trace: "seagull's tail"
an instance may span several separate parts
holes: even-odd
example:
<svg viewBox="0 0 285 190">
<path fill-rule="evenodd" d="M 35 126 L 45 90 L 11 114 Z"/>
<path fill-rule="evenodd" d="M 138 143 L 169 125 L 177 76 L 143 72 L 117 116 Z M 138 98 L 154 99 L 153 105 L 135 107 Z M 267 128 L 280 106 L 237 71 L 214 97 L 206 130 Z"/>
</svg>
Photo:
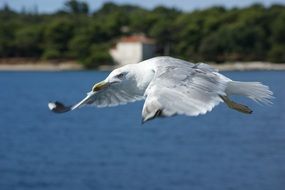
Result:
<svg viewBox="0 0 285 190">
<path fill-rule="evenodd" d="M 272 103 L 271 100 L 273 97 L 273 93 L 274 92 L 270 91 L 269 87 L 259 82 L 245 82 L 233 81 L 229 81 L 227 84 L 226 90 L 225 91 L 228 96 L 233 95 L 238 95 L 245 96 L 257 102 L 265 104 L 270 104 Z"/>
</svg>

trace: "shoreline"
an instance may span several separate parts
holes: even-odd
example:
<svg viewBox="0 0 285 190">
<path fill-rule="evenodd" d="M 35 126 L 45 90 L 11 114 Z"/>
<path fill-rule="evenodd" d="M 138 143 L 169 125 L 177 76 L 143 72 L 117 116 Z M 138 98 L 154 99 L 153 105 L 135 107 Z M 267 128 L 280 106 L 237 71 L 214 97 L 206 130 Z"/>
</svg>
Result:
<svg viewBox="0 0 285 190">
<path fill-rule="evenodd" d="M 220 71 L 284 71 L 285 69 L 285 64 L 283 63 L 279 63 L 261 62 L 230 62 L 232 63 L 216 64 L 208 64 L 210 65 L 215 68 L 216 68 Z"/>
<path fill-rule="evenodd" d="M 35 60 L 13 59 L 9 60 L 9 59 L 0 60 L 0 71 L 70 71 L 87 70 L 83 66 L 79 64 L 75 61 L 49 61 Z M 209 63 L 212 67 L 216 68 L 220 71 L 255 71 L 253 70 L 281 71 L 285 70 L 285 64 L 276 64 L 268 62 L 234 62 L 230 63 L 222 63 L 224 64 Z M 117 65 L 111 66 L 109 65 L 101 65 L 95 70 L 102 71 L 110 71 L 121 66 Z"/>
<path fill-rule="evenodd" d="M 0 71 L 67 71 L 84 70 L 83 66 L 79 64 L 75 61 L 69 60 L 62 60 L 48 61 L 32 59 L 13 58 L 11 59 L 0 59 Z"/>
</svg>

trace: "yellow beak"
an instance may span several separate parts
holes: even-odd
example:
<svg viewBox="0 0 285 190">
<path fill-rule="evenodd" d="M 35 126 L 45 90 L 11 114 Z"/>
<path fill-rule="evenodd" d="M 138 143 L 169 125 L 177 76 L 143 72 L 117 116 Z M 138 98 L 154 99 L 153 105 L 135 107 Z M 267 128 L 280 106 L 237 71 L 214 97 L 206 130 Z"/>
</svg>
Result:
<svg viewBox="0 0 285 190">
<path fill-rule="evenodd" d="M 105 81 L 102 81 L 98 83 L 93 86 L 92 89 L 93 92 L 99 91 L 105 88 L 109 85 L 109 83 Z"/>
</svg>

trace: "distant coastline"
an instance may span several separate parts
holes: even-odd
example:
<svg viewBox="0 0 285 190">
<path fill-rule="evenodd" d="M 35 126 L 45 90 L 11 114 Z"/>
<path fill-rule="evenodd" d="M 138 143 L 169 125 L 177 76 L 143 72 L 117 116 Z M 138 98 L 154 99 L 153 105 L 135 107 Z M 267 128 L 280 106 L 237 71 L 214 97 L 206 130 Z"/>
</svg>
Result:
<svg viewBox="0 0 285 190">
<path fill-rule="evenodd" d="M 84 67 L 75 61 L 71 60 L 59 60 L 55 61 L 27 59 L 17 58 L 12 59 L 0 59 L 0 71 L 67 71 L 86 70 Z M 219 64 L 213 63 L 208 63 L 211 65 L 221 71 L 239 71 L 262 70 L 285 70 L 285 63 L 280 63 L 260 62 L 235 62 Z M 116 65 L 112 66 L 108 65 L 102 65 L 96 70 L 106 71 L 110 71 L 120 66 Z"/>
<path fill-rule="evenodd" d="M 71 60 L 57 60 L 53 61 L 45 60 L 18 58 L 12 58 L 10 59 L 0 59 L 0 71 L 65 71 L 80 70 L 84 70 L 84 67 L 75 61 Z"/>
<path fill-rule="evenodd" d="M 273 70 L 271 71 L 285 70 L 285 64 L 283 63 L 276 63 L 264 62 L 260 62 L 256 61 L 258 62 L 235 62 L 220 64 L 209 64 L 221 71 L 246 71 L 263 70 Z"/>
</svg>

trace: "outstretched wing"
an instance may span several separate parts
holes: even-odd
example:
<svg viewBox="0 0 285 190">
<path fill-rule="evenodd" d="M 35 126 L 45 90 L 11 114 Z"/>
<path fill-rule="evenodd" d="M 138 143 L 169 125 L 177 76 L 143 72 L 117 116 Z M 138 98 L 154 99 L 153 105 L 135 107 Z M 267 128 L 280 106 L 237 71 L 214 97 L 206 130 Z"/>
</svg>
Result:
<svg viewBox="0 0 285 190">
<path fill-rule="evenodd" d="M 143 121 L 146 121 L 154 118 L 158 116 L 171 116 L 177 114 L 183 114 L 191 116 L 196 116 L 200 114 L 205 114 L 222 101 L 219 95 L 224 95 L 224 92 L 226 80 L 212 68 L 208 64 L 188 65 L 183 63 L 178 65 L 167 65 L 159 64 L 154 78 L 146 90 L 145 95 L 147 96 L 142 113 Z"/>
<path fill-rule="evenodd" d="M 75 109 L 83 107 L 87 105 L 91 105 L 99 107 L 116 106 L 116 105 L 125 104 L 129 102 L 132 102 L 144 99 L 144 96 L 134 92 L 129 93 L 128 94 L 126 90 L 115 85 L 112 85 L 112 86 L 104 90 L 103 90 L 96 92 L 91 92 L 87 93 L 87 96 L 79 102 L 73 105 L 69 106 L 67 106 L 62 103 L 57 101 L 55 102 L 49 102 L 48 106 L 50 110 L 56 113 L 63 113 L 74 110 Z"/>
<path fill-rule="evenodd" d="M 115 106 L 124 104 L 144 99 L 144 98 L 145 97 L 140 94 L 135 92 L 131 92 L 126 89 L 122 88 L 119 87 L 121 86 L 116 85 L 112 85 L 106 89 L 96 92 L 89 92 L 85 98 L 83 99 L 78 103 L 71 107 L 71 111 L 72 110 L 82 107 L 86 105 L 90 105 L 100 107 Z"/>
</svg>

